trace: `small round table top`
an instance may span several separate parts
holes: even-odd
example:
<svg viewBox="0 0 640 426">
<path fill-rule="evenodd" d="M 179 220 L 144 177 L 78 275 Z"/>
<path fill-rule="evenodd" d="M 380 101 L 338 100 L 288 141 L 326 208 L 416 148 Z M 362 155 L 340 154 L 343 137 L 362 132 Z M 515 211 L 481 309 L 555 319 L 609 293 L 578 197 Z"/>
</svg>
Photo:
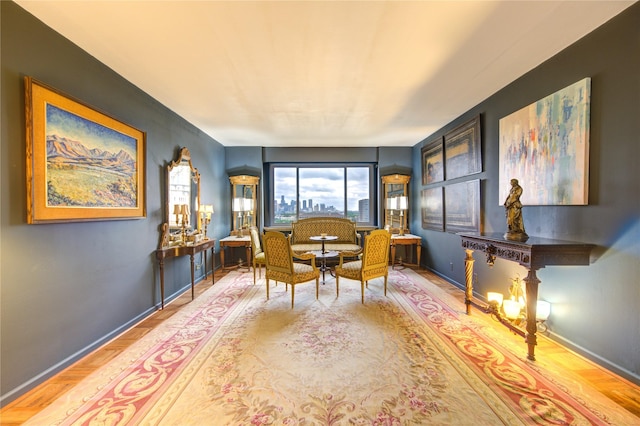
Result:
<svg viewBox="0 0 640 426">
<path fill-rule="evenodd" d="M 322 250 L 313 250 L 315 251 L 311 251 L 307 252 L 310 253 L 314 254 L 317 258 L 321 259 L 324 258 L 331 258 L 340 256 L 338 251 L 328 251 L 322 252 Z"/>
<path fill-rule="evenodd" d="M 318 241 L 331 241 L 336 240 L 339 238 L 336 236 L 327 235 L 321 236 L 323 235 L 317 235 L 319 236 L 314 236 L 308 237 L 311 239 L 309 240 Z"/>
</svg>

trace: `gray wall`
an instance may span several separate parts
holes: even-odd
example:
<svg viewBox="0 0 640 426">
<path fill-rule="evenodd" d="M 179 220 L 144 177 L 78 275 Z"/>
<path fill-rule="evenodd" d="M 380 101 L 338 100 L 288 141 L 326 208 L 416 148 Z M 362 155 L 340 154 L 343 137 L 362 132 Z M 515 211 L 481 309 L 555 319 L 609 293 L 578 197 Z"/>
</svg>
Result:
<svg viewBox="0 0 640 426">
<path fill-rule="evenodd" d="M 525 206 L 523 212 L 526 230 L 531 235 L 597 244 L 590 266 L 550 267 L 540 270 L 538 276 L 541 281 L 539 297 L 553 304 L 549 325 L 552 337 L 635 381 L 640 381 L 640 224 L 640 2 L 614 19 L 492 96 L 433 135 L 441 135 L 476 115 L 481 113 L 483 146 L 483 172 L 475 176 L 481 180 L 481 204 L 484 231 L 506 232 L 504 209 L 498 194 L 498 123 L 500 118 L 586 77 L 592 78 L 589 200 L 589 206 Z M 424 236 L 423 264 L 462 287 L 464 283 L 464 253 L 457 235 L 421 229 L 419 206 L 413 203 L 412 232 Z M 475 270 L 478 276 L 477 294 L 483 296 L 488 291 L 507 292 L 511 277 L 526 277 L 525 269 L 511 262 L 499 259 L 492 270 L 488 268 L 481 253 L 476 253 Z M 412 184 L 415 194 L 420 192 L 420 152 L 427 139 L 413 148 L 414 177 Z"/>
<path fill-rule="evenodd" d="M 159 226 L 163 220 L 165 166 L 175 157 L 180 146 L 188 146 L 202 177 L 202 201 L 217 207 L 228 198 L 229 186 L 225 171 L 223 147 L 46 26 L 12 2 L 2 1 L 1 6 L 1 180 L 0 227 L 1 240 L 0 279 L 1 396 L 4 403 L 119 333 L 155 310 L 160 301 L 157 271 L 154 254 L 159 238 Z M 24 75 L 29 75 L 85 102 L 147 133 L 146 167 L 147 218 L 135 220 L 26 225 Z M 182 258 L 166 262 L 166 293 L 169 298 L 190 284 L 189 259 Z M 213 225 L 215 235 L 219 237 L 229 233 L 227 215 L 214 214 Z"/>
</svg>

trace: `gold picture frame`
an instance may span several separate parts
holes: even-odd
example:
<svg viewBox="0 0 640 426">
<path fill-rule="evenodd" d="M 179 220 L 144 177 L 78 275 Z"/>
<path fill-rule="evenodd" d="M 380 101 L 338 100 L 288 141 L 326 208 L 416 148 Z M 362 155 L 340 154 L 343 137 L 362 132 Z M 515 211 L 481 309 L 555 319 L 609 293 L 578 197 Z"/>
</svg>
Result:
<svg viewBox="0 0 640 426">
<path fill-rule="evenodd" d="M 26 75 L 24 79 L 25 89 L 26 145 L 27 220 L 29 224 L 59 222 L 129 219 L 146 217 L 145 177 L 146 139 L 145 133 L 101 112 L 50 87 Z"/>
</svg>

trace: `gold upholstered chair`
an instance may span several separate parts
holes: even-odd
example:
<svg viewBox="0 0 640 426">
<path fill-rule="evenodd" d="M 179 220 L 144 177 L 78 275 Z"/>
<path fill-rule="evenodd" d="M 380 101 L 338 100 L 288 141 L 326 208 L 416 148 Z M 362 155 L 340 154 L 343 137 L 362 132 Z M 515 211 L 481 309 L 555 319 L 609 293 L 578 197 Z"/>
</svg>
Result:
<svg viewBox="0 0 640 426">
<path fill-rule="evenodd" d="M 294 254 L 291 248 L 289 240 L 283 233 L 275 231 L 265 232 L 263 239 L 263 243 L 266 265 L 266 291 L 267 299 L 269 299 L 269 280 L 272 279 L 278 282 L 283 282 L 291 285 L 291 307 L 294 308 L 295 286 L 298 284 L 310 281 L 315 279 L 316 287 L 316 299 L 318 298 L 319 288 L 319 269 L 316 267 L 315 254 L 306 254 L 296 255 L 295 257 L 302 260 L 310 260 L 310 264 L 299 262 L 294 262 Z"/>
<path fill-rule="evenodd" d="M 339 281 L 340 277 L 356 280 L 361 282 L 362 303 L 364 303 L 364 293 L 365 283 L 374 278 L 380 277 L 384 277 L 384 293 L 386 296 L 387 290 L 388 266 L 389 261 L 390 239 L 390 233 L 383 229 L 372 231 L 369 235 L 365 236 L 363 250 L 359 259 L 345 262 L 345 258 L 355 257 L 359 254 L 352 252 L 341 252 L 339 262 L 335 269 L 336 281 L 336 294 L 339 295 Z"/>
<path fill-rule="evenodd" d="M 255 286 L 256 280 L 256 267 L 258 267 L 260 276 L 261 276 L 261 272 L 262 266 L 266 264 L 265 255 L 261 244 L 259 231 L 256 226 L 251 226 L 250 229 L 251 244 L 252 250 L 253 282 Z"/>
</svg>

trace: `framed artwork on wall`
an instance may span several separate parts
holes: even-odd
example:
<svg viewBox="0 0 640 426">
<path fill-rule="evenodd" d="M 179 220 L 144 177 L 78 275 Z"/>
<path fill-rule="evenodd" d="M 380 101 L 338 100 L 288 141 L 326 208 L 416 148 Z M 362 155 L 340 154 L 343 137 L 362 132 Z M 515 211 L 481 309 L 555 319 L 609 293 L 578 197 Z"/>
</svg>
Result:
<svg viewBox="0 0 640 426">
<path fill-rule="evenodd" d="M 422 229 L 430 229 L 440 231 L 444 231 L 443 200 L 443 188 L 440 186 L 434 188 L 424 189 L 421 192 Z"/>
<path fill-rule="evenodd" d="M 480 179 L 475 179 L 445 186 L 445 225 L 447 233 L 448 232 L 480 231 Z"/>
<path fill-rule="evenodd" d="M 588 205 L 589 146 L 590 132 L 590 78 L 586 78 L 500 119 L 499 124 L 499 201 L 501 205 L 509 192 L 511 179 L 517 179 L 524 190 L 520 201 L 526 205 Z"/>
<path fill-rule="evenodd" d="M 141 218 L 146 216 L 145 199 L 145 133 L 111 117 L 28 76 L 24 78 L 25 86 L 26 132 L 27 151 L 26 155 L 27 191 L 27 222 L 31 224 L 54 222 L 107 220 Z"/>
<path fill-rule="evenodd" d="M 481 140 L 480 129 L 480 116 L 477 116 L 449 132 L 445 134 L 444 138 L 445 152 L 445 175 L 447 180 L 482 172 Z"/>
<path fill-rule="evenodd" d="M 425 185 L 443 181 L 444 179 L 444 162 L 442 136 L 439 138 L 426 144 L 421 150 L 422 156 L 422 184 Z"/>
</svg>

